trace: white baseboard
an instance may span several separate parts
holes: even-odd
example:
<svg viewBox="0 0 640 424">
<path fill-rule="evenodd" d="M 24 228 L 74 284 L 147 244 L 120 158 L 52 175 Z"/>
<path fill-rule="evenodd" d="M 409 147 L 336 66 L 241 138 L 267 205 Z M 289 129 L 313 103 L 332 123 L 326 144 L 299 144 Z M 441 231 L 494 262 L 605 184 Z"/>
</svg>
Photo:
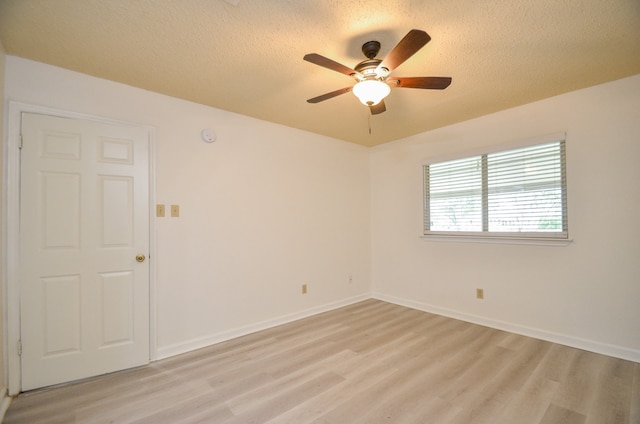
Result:
<svg viewBox="0 0 640 424">
<path fill-rule="evenodd" d="M 567 335 L 519 325 L 474 315 L 439 307 L 424 303 L 397 297 L 377 292 L 373 292 L 372 298 L 423 311 L 493 328 L 564 345 L 605 355 L 640 363 L 640 351 L 620 346 L 612 345 Z"/>
<path fill-rule="evenodd" d="M 214 334 L 159 348 L 157 351 L 157 359 L 163 359 L 205 347 L 256 332 L 274 327 L 338 308 L 372 298 L 369 293 L 363 294 L 327 304 L 315 307 L 291 314 L 278 317 L 239 328 Z"/>
<path fill-rule="evenodd" d="M 10 405 L 12 399 L 9 395 L 8 397 L 7 388 L 3 388 L 3 389 L 0 394 L 0 422 L 1 424 L 4 420 L 5 415 Z"/>
<path fill-rule="evenodd" d="M 260 322 L 243 327 L 198 338 L 159 348 L 157 352 L 157 359 L 162 359 L 209 346 L 249 334 L 274 327 L 372 298 L 407 307 L 456 319 L 547 341 L 635 362 L 640 364 L 640 351 L 623 347 L 553 332 L 492 319 L 436 306 L 421 302 L 393 296 L 377 292 L 370 294 L 364 294 L 349 298 Z"/>
</svg>

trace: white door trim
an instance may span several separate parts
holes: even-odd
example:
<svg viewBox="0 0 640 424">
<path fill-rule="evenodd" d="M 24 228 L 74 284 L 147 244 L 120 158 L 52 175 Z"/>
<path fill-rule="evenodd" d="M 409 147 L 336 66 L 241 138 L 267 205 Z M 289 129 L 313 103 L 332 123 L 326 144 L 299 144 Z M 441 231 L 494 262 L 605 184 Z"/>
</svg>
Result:
<svg viewBox="0 0 640 424">
<path fill-rule="evenodd" d="M 20 211 L 20 159 L 19 150 L 21 126 L 21 114 L 25 112 L 49 115 L 60 117 L 96 121 L 109 124 L 130 125 L 146 128 L 149 135 L 149 208 L 150 244 L 149 249 L 150 269 L 149 316 L 150 334 L 150 361 L 157 359 L 157 336 L 156 267 L 155 260 L 156 256 L 155 181 L 155 127 L 110 119 L 18 102 L 10 101 L 8 105 L 5 152 L 5 182 L 3 195 L 5 208 L 5 216 L 2 233 L 4 252 L 3 258 L 4 306 L 6 321 L 4 325 L 4 367 L 9 395 L 17 395 L 21 389 L 21 364 L 18 352 L 18 344 L 20 337 L 19 233 Z"/>
</svg>

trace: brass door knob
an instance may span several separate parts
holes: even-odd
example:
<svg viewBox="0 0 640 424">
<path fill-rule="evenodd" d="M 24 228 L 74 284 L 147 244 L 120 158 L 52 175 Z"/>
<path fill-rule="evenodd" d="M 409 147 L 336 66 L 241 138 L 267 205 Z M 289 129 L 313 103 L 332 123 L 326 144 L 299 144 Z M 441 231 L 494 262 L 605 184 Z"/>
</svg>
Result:
<svg viewBox="0 0 640 424">
<path fill-rule="evenodd" d="M 142 261 L 143 263 L 146 258 L 145 255 L 141 254 L 136 256 L 136 261 L 141 263 Z"/>
</svg>

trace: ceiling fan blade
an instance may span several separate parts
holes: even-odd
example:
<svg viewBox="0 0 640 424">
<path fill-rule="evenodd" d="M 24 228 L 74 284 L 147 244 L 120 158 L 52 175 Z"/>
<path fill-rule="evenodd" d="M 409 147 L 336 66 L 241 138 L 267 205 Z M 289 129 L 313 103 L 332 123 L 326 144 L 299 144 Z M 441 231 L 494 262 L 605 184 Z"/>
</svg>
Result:
<svg viewBox="0 0 640 424">
<path fill-rule="evenodd" d="M 405 77 L 403 78 L 394 78 L 387 81 L 392 87 L 407 88 L 430 89 L 439 89 L 441 90 L 447 88 L 452 82 L 452 77 Z"/>
<path fill-rule="evenodd" d="M 303 59 L 309 62 L 326 68 L 343 74 L 349 76 L 358 75 L 358 72 L 346 66 L 334 61 L 330 59 L 315 53 L 311 53 L 304 56 Z"/>
<path fill-rule="evenodd" d="M 352 87 L 347 87 L 338 90 L 321 95 L 307 100 L 308 103 L 318 103 L 332 98 L 345 93 L 352 91 Z"/>
<path fill-rule="evenodd" d="M 386 107 L 384 101 L 385 100 L 383 100 L 378 103 L 378 104 L 373 106 L 369 106 L 370 108 L 371 114 L 374 115 L 382 113 L 386 111 Z"/>
<path fill-rule="evenodd" d="M 431 37 L 424 31 L 415 29 L 411 29 L 405 36 L 392 50 L 383 61 L 379 64 L 378 69 L 382 68 L 386 68 L 390 71 L 395 69 L 413 55 L 430 41 Z"/>
</svg>

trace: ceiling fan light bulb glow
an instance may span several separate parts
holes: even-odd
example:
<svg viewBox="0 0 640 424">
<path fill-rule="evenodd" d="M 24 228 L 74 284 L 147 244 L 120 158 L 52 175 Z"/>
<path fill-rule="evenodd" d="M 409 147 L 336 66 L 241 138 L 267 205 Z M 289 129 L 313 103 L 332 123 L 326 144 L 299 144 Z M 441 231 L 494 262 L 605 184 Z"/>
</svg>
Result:
<svg viewBox="0 0 640 424">
<path fill-rule="evenodd" d="M 357 83 L 353 88 L 353 92 L 363 105 L 370 106 L 374 106 L 381 102 L 391 91 L 390 86 L 380 80 L 365 80 Z"/>
</svg>

